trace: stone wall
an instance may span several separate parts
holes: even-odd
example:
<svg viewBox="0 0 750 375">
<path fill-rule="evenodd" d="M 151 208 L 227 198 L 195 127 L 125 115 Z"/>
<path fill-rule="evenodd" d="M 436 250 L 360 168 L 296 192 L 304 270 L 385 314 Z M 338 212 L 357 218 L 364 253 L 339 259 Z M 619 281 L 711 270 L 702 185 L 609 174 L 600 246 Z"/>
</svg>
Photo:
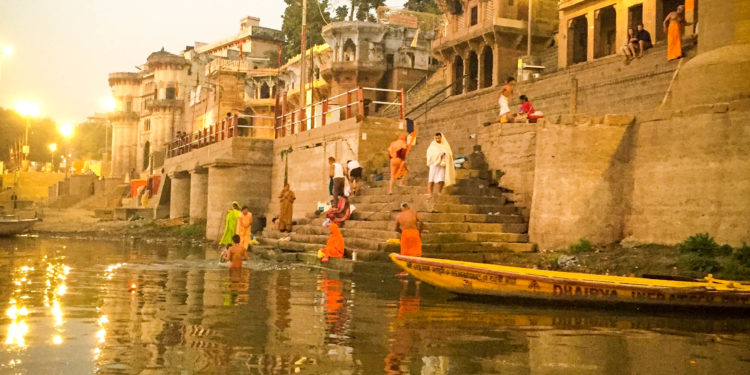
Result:
<svg viewBox="0 0 750 375">
<path fill-rule="evenodd" d="M 537 133 L 536 158 L 529 235 L 541 248 L 562 248 L 582 238 L 604 244 L 618 242 L 627 237 L 642 243 L 675 244 L 696 233 L 707 232 L 719 242 L 737 246 L 750 241 L 750 122 L 750 99 L 743 99 L 735 102 L 691 107 L 683 110 L 642 112 L 635 117 L 627 116 L 563 116 L 557 123 L 547 122 L 540 124 Z"/>
<path fill-rule="evenodd" d="M 25 171 L 26 172 L 10 173 L 2 175 L 2 186 L 3 190 L 0 194 L 0 200 L 6 201 L 10 199 L 14 187 L 18 187 L 16 193 L 19 200 L 40 201 L 46 201 L 49 196 L 49 187 L 54 185 L 65 178 L 64 174 L 60 173 Z"/>
<path fill-rule="evenodd" d="M 562 248 L 582 237 L 596 243 L 611 243 L 620 241 L 623 237 L 628 175 L 629 130 L 633 117 L 607 116 L 603 119 L 580 116 L 560 124 L 541 122 L 537 133 L 535 174 L 529 233 L 532 240 L 544 248 Z"/>
<path fill-rule="evenodd" d="M 666 112 L 639 115 L 634 134 L 630 162 L 633 173 L 632 207 L 627 218 L 627 234 L 642 242 L 677 243 L 698 232 L 709 232 L 718 242 L 739 246 L 744 242 L 750 243 L 750 99 L 727 103 L 692 107 L 684 111 Z"/>
<path fill-rule="evenodd" d="M 387 159 L 387 146 L 400 134 L 399 121 L 385 118 L 369 117 L 362 121 L 358 121 L 354 118 L 274 140 L 271 196 L 272 197 L 267 216 L 269 219 L 278 215 L 279 206 L 277 196 L 283 187 L 285 172 L 288 173 L 288 181 L 297 198 L 294 208 L 294 218 L 300 218 L 315 210 L 319 201 L 326 201 L 330 199 L 328 192 L 328 157 L 333 156 L 339 162 L 344 163 L 348 160 L 355 159 L 363 165 L 364 175 L 370 175 L 377 169 L 382 168 L 384 172 Z M 281 152 L 290 148 L 294 151 L 288 154 L 288 160 L 282 159 Z"/>
</svg>

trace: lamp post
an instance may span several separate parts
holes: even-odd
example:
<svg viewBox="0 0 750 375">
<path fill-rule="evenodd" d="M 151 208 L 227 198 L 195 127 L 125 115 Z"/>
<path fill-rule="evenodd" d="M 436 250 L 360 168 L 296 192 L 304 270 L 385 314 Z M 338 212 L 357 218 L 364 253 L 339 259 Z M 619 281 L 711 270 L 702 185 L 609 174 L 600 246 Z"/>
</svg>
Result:
<svg viewBox="0 0 750 375">
<path fill-rule="evenodd" d="M 55 158 L 54 156 L 57 149 L 57 145 L 56 143 L 52 143 L 48 145 L 48 146 L 51 153 L 51 171 L 54 172 L 55 168 L 54 161 L 55 163 Z"/>
<path fill-rule="evenodd" d="M 24 160 L 28 160 L 28 156 L 30 151 L 28 136 L 29 138 L 30 119 L 39 115 L 40 110 L 38 105 L 34 103 L 30 102 L 19 102 L 15 104 L 15 109 L 18 114 L 25 118 L 26 124 L 24 143 L 22 150 L 24 155 Z"/>
</svg>

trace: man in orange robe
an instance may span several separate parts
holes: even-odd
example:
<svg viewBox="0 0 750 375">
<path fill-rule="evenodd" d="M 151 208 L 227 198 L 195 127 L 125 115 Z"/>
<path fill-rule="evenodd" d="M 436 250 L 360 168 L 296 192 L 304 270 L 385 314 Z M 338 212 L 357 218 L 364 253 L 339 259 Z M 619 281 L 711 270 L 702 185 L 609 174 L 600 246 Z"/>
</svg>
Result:
<svg viewBox="0 0 750 375">
<path fill-rule="evenodd" d="M 252 215 L 249 211 L 249 207 L 244 206 L 238 218 L 237 223 L 236 234 L 240 236 L 240 245 L 247 250 L 249 247 L 251 241 Z"/>
<path fill-rule="evenodd" d="M 667 34 L 668 52 L 668 60 L 674 60 L 682 57 L 682 50 L 681 41 L 684 28 L 688 24 L 685 19 L 685 9 L 684 5 L 679 5 L 675 11 L 669 13 L 665 19 L 663 24 L 665 33 Z"/>
<path fill-rule="evenodd" d="M 345 246 L 343 237 L 337 224 L 331 222 L 329 225 L 330 234 L 325 246 L 325 247 L 318 251 L 318 258 L 320 258 L 322 262 L 328 262 L 329 258 L 333 257 L 336 258 L 343 258 Z"/>
<path fill-rule="evenodd" d="M 418 257 L 422 255 L 421 230 L 421 221 L 418 213 L 410 208 L 407 203 L 402 203 L 400 212 L 395 219 L 396 223 L 396 230 L 401 233 L 401 239 L 400 243 L 401 249 L 401 255 L 413 256 Z"/>
</svg>

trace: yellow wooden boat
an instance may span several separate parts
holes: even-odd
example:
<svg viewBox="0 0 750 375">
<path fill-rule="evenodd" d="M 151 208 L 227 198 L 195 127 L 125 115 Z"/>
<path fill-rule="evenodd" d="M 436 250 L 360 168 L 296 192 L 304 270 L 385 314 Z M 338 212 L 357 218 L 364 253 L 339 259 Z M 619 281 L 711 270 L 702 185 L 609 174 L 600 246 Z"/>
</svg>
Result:
<svg viewBox="0 0 750 375">
<path fill-rule="evenodd" d="M 746 282 L 727 281 L 715 279 L 710 275 L 703 280 L 683 281 L 601 275 L 532 269 L 488 264 L 405 256 L 393 253 L 389 256 L 395 263 L 417 279 L 435 286 L 446 289 L 454 293 L 468 295 L 486 295 L 506 297 L 541 299 L 556 301 L 621 303 L 657 305 L 727 308 L 750 308 L 750 285 Z"/>
</svg>

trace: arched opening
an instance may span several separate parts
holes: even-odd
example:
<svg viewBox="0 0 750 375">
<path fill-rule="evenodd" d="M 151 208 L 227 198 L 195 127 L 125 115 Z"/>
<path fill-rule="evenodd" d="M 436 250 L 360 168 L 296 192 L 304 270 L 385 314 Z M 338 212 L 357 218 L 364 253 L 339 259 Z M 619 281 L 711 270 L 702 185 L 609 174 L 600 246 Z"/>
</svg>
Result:
<svg viewBox="0 0 750 375">
<path fill-rule="evenodd" d="M 616 12 L 614 6 L 609 6 L 598 10 L 598 16 L 595 23 L 594 44 L 596 48 L 594 57 L 598 58 L 610 55 L 616 53 L 615 41 L 616 33 Z"/>
<path fill-rule="evenodd" d="M 407 67 L 412 68 L 414 68 L 415 60 L 415 54 L 411 52 L 407 52 L 406 54 L 407 60 Z"/>
<path fill-rule="evenodd" d="M 454 77 L 453 94 L 458 95 L 463 93 L 463 80 L 464 70 L 463 59 L 459 56 L 454 57 L 453 67 Z"/>
<path fill-rule="evenodd" d="M 482 88 L 491 87 L 493 83 L 493 52 L 491 47 L 487 46 L 482 50 L 482 69 L 481 86 Z"/>
<path fill-rule="evenodd" d="M 468 76 L 466 86 L 467 92 L 473 91 L 477 89 L 478 83 L 478 55 L 473 51 L 469 53 L 468 60 Z"/>
<path fill-rule="evenodd" d="M 588 39 L 588 28 L 586 16 L 582 15 L 571 20 L 570 23 L 568 33 L 568 64 L 574 64 L 587 61 L 587 51 L 588 47 L 587 43 Z"/>
<path fill-rule="evenodd" d="M 269 85 L 265 82 L 261 85 L 260 90 L 260 97 L 261 99 L 265 99 L 270 98 L 270 89 Z"/>
<path fill-rule="evenodd" d="M 343 56 L 342 60 L 346 62 L 353 61 L 356 59 L 356 46 L 352 40 L 351 39 L 347 39 L 343 47 Z"/>
<path fill-rule="evenodd" d="M 143 155 L 142 170 L 147 170 L 150 163 L 150 142 L 148 141 L 144 144 L 143 151 Z"/>
<path fill-rule="evenodd" d="M 250 131 L 248 120 L 247 118 L 241 117 L 239 117 L 237 122 L 238 128 L 238 135 L 241 136 L 248 136 Z"/>
</svg>

